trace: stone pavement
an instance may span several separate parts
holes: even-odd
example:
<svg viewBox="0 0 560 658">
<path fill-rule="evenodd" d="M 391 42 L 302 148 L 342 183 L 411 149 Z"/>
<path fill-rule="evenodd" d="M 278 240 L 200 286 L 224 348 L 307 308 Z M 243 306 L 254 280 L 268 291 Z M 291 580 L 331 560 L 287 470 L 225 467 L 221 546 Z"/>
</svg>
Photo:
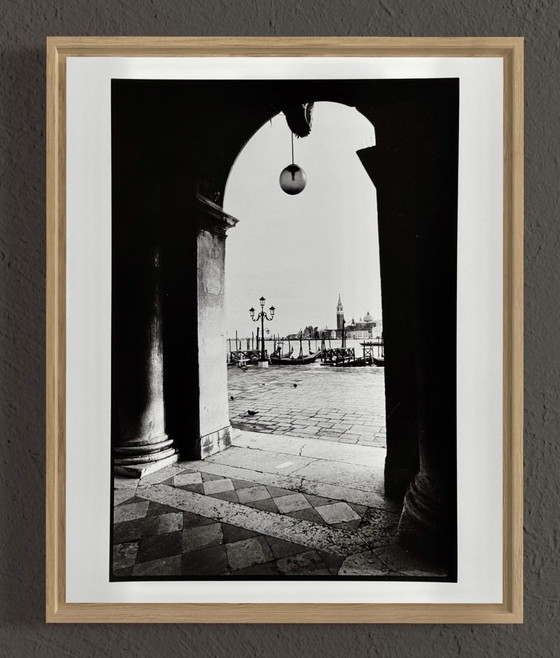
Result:
<svg viewBox="0 0 560 658">
<path fill-rule="evenodd" d="M 385 448 L 386 442 L 384 384 L 384 369 L 373 366 L 352 368 L 322 366 L 318 362 L 304 366 L 271 366 L 265 370 L 250 365 L 246 371 L 234 366 L 228 367 L 228 384 L 230 416 L 231 423 L 236 428 L 298 437 L 317 438 L 329 441 Z M 257 415 L 249 415 L 248 410 L 257 411 Z"/>
<path fill-rule="evenodd" d="M 218 577 L 320 577 L 366 576 L 376 579 L 409 580 L 417 576 L 441 581 L 446 575 L 439 567 L 418 560 L 397 545 L 395 538 L 400 509 L 384 499 L 382 487 L 385 450 L 328 442 L 313 436 L 302 438 L 245 432 L 235 432 L 232 447 L 203 461 L 180 462 L 139 480 L 116 477 L 114 494 L 113 575 L 115 579 L 156 579 L 161 576 L 182 579 Z"/>
</svg>

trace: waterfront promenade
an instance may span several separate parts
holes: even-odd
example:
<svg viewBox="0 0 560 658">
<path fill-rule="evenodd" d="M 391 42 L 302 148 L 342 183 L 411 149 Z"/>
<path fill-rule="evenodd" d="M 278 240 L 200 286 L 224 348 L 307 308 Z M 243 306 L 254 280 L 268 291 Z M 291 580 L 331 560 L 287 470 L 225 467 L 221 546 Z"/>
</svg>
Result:
<svg viewBox="0 0 560 658">
<path fill-rule="evenodd" d="M 361 445 L 382 448 L 386 447 L 384 383 L 384 369 L 373 366 L 353 368 L 338 368 L 323 366 L 317 363 L 304 366 L 271 366 L 265 370 L 250 365 L 246 371 L 234 366 L 228 367 L 228 386 L 230 417 L 233 427 L 244 430 Z"/>
</svg>

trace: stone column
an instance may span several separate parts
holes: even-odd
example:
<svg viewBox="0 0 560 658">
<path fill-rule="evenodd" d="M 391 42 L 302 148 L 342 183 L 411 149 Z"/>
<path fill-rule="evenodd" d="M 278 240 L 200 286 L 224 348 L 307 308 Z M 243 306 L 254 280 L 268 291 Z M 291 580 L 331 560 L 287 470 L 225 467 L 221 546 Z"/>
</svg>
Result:
<svg viewBox="0 0 560 658">
<path fill-rule="evenodd" d="M 177 452 L 165 432 L 163 396 L 163 366 L 161 332 L 161 318 L 158 279 L 159 275 L 159 257 L 157 253 L 141 268 L 138 261 L 126 268 L 119 268 L 119 276 L 114 286 L 117 299 L 113 307 L 113 407 L 114 467 L 115 473 L 135 477 L 141 477 L 177 461 Z"/>
<path fill-rule="evenodd" d="M 456 391 L 456 268 L 456 208 L 453 198 L 457 188 L 456 179 L 453 174 L 444 175 L 440 170 L 439 184 L 450 189 L 447 194 L 436 194 L 436 181 L 421 206 L 426 211 L 426 219 L 417 234 L 417 294 L 415 310 L 417 328 L 415 343 L 417 406 L 417 431 L 420 461 L 419 470 L 406 492 L 398 533 L 400 543 L 416 552 L 454 564 L 456 552 L 456 444 L 457 440 Z M 449 135 L 450 149 L 457 144 Z"/>
<path fill-rule="evenodd" d="M 400 543 L 414 551 L 446 562 L 452 572 L 456 553 L 456 356 L 458 129 L 459 84 L 456 79 L 408 81 L 403 89 L 394 88 L 393 94 L 384 94 L 382 103 L 362 108 L 376 128 L 376 146 L 358 153 L 377 188 L 379 222 L 384 332 L 386 343 L 387 426 L 386 493 L 394 497 L 405 495 L 398 533 Z"/>
<path fill-rule="evenodd" d="M 225 251 L 226 231 L 236 225 L 238 220 L 227 214 L 216 204 L 199 194 L 197 198 L 197 268 L 198 328 L 199 418 L 200 458 L 205 458 L 228 447 L 231 443 L 231 431 L 227 392 L 226 340 L 224 295 L 225 277 Z"/>
<path fill-rule="evenodd" d="M 417 400 L 415 334 L 416 263 L 415 254 L 415 226 L 412 220 L 416 215 L 416 207 L 406 192 L 407 172 L 407 160 L 396 159 L 400 154 L 380 145 L 357 152 L 377 191 L 377 201 L 383 317 L 383 326 L 385 365 L 385 402 L 387 437 L 387 451 L 384 473 L 384 489 L 387 497 L 398 502 L 402 501 L 409 484 L 416 474 L 419 466 L 419 452 L 417 430 Z"/>
</svg>

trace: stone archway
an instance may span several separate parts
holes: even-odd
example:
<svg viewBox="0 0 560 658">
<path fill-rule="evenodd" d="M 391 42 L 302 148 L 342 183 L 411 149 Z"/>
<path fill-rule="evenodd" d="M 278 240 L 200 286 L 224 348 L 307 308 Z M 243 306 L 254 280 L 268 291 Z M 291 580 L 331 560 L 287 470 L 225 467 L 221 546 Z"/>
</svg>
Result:
<svg viewBox="0 0 560 658">
<path fill-rule="evenodd" d="M 170 450 L 201 458 L 228 444 L 228 428 L 224 365 L 215 349 L 221 296 L 220 280 L 226 229 L 235 222 L 220 209 L 227 176 L 238 153 L 261 125 L 287 105 L 325 100 L 355 106 L 376 128 L 377 146 L 357 152 L 377 190 L 386 364 L 387 455 L 384 486 L 388 496 L 401 500 L 407 490 L 402 525 L 403 542 L 408 537 L 447 550 L 455 540 L 455 446 L 456 224 L 458 126 L 458 80 L 320 81 L 113 81 L 113 151 L 113 442 L 119 468 L 153 468 L 174 458 Z M 162 383 L 158 391 L 151 384 L 153 370 L 161 367 Z"/>
</svg>

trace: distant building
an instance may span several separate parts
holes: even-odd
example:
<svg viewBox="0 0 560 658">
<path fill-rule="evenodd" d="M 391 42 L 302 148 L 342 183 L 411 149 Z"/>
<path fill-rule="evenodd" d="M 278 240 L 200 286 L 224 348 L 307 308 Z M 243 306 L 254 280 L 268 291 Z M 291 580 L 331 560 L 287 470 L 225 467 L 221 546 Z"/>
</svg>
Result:
<svg viewBox="0 0 560 658">
<path fill-rule="evenodd" d="M 364 317 L 357 322 L 353 318 L 349 324 L 345 322 L 343 305 L 340 294 L 339 295 L 336 310 L 336 329 L 332 329 L 327 327 L 321 330 L 316 327 L 309 326 L 300 332 L 285 337 L 290 339 L 305 338 L 324 338 L 336 340 L 341 340 L 344 332 L 347 339 L 373 339 L 382 337 L 382 321 L 374 319 L 368 311 Z"/>
<path fill-rule="evenodd" d="M 343 307 L 340 294 L 339 295 L 337 307 L 337 312 L 336 316 L 337 322 L 336 326 L 338 332 L 342 332 L 344 325 L 344 314 Z"/>
<path fill-rule="evenodd" d="M 336 312 L 337 330 L 329 330 L 331 338 L 341 339 L 344 327 L 346 339 L 372 339 L 382 336 L 382 324 L 380 320 L 375 320 L 368 311 L 364 317 L 357 322 L 352 318 L 351 323 L 345 323 L 343 307 L 340 294 L 339 295 Z"/>
</svg>

